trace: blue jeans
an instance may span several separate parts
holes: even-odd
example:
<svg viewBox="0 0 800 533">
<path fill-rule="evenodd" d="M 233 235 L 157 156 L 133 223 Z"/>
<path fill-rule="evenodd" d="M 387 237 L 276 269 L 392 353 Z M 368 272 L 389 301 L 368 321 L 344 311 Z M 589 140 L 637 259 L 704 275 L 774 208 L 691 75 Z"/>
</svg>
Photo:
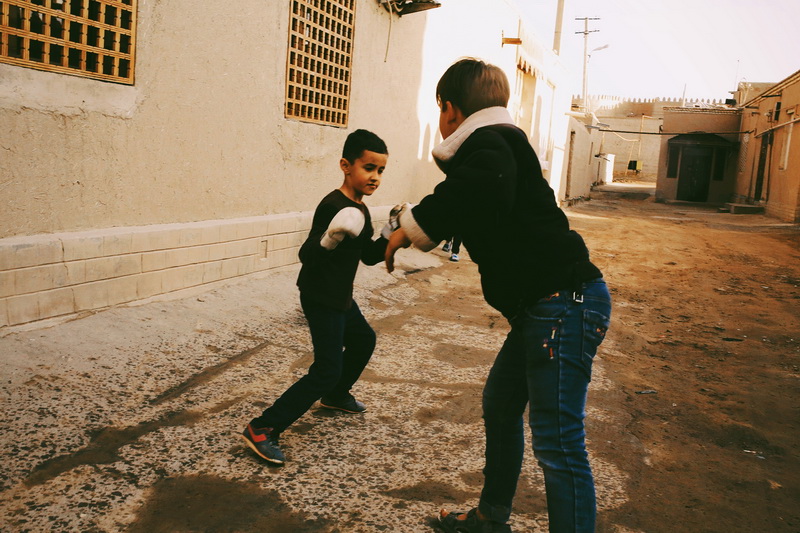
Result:
<svg viewBox="0 0 800 533">
<path fill-rule="evenodd" d="M 562 291 L 522 307 L 517 315 L 509 319 L 511 330 L 492 367 L 483 392 L 483 411 L 486 435 L 485 481 L 479 506 L 481 513 L 492 521 L 507 522 L 522 465 L 524 447 L 523 413 L 528 404 L 534 454 L 544 473 L 550 532 L 594 532 L 596 505 L 594 483 L 585 445 L 585 406 L 593 359 L 609 325 L 612 303 L 604 280 L 598 279 L 582 284 L 582 293 Z"/>
<path fill-rule="evenodd" d="M 349 310 L 338 310 L 313 301 L 300 294 L 301 305 L 309 326 L 314 352 L 314 361 L 307 373 L 282 394 L 262 415 L 252 421 L 257 427 L 271 427 L 275 434 L 279 434 L 304 414 L 318 400 L 323 397 L 333 402 L 347 399 L 350 395 L 350 390 L 362 373 L 373 353 L 376 343 L 376 335 L 364 317 L 354 300 Z"/>
</svg>

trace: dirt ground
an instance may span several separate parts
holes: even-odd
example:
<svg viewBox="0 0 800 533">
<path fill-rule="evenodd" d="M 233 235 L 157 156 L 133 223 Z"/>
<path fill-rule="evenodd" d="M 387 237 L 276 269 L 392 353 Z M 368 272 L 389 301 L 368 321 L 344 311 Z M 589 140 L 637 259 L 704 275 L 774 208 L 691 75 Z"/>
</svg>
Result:
<svg viewBox="0 0 800 533">
<path fill-rule="evenodd" d="M 481 298 L 476 268 L 464 253 L 460 263 L 449 263 L 441 250 L 428 254 L 409 249 L 398 256 L 397 272 L 389 276 L 381 266 L 360 271 L 355 298 L 379 335 L 377 352 L 354 391 L 370 408 L 364 415 L 333 415 L 314 408 L 283 435 L 282 446 L 290 461 L 279 469 L 261 464 L 237 438 L 244 424 L 296 379 L 311 361 L 308 335 L 298 304 L 292 269 L 144 305 L 116 308 L 67 322 L 5 331 L 0 338 L 0 531 L 265 532 L 431 532 L 430 519 L 440 506 L 464 508 L 475 504 L 480 491 L 483 441 L 480 407 L 481 386 L 508 325 Z M 584 237 L 610 285 L 614 299 L 611 329 L 597 356 L 589 399 L 587 429 L 591 459 L 597 481 L 600 532 L 800 532 L 799 378 L 800 354 L 800 227 L 758 215 L 730 215 L 709 207 L 663 204 L 613 187 L 567 210 L 572 224 Z M 542 477 L 529 452 L 519 486 L 512 524 L 514 531 L 548 531 Z"/>
</svg>

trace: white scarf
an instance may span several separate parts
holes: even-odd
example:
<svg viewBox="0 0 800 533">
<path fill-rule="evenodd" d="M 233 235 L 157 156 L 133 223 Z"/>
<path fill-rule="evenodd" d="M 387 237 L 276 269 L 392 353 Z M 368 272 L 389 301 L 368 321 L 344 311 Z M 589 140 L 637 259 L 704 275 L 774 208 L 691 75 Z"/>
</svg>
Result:
<svg viewBox="0 0 800 533">
<path fill-rule="evenodd" d="M 480 110 L 467 117 L 452 134 L 431 151 L 438 166 L 444 170 L 443 166 L 451 159 L 466 140 L 475 130 L 482 127 L 501 124 L 514 124 L 509 113 L 505 107 L 497 106 Z M 438 242 L 434 242 L 430 238 L 418 224 L 414 218 L 412 209 L 404 209 L 400 215 L 400 224 L 413 244 L 423 251 L 429 251 L 438 246 Z"/>
<path fill-rule="evenodd" d="M 461 146 L 472 133 L 479 128 L 492 125 L 503 124 L 514 124 L 514 123 L 507 109 L 501 106 L 496 106 L 479 110 L 468 117 L 461 123 L 457 129 L 440 144 L 432 150 L 432 154 L 438 164 L 447 163 L 455 154 Z"/>
</svg>

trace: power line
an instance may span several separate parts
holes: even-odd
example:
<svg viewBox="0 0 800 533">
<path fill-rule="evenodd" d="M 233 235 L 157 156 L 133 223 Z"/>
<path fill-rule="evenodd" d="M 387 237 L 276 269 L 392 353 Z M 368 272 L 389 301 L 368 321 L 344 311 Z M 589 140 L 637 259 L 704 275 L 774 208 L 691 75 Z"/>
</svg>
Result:
<svg viewBox="0 0 800 533">
<path fill-rule="evenodd" d="M 619 130 L 609 129 L 598 129 L 599 132 L 620 133 L 651 135 L 673 135 L 671 136 L 690 134 L 704 134 L 727 135 L 741 134 L 752 133 L 754 130 L 729 132 L 709 132 L 701 131 L 679 132 L 652 132 Z"/>
</svg>

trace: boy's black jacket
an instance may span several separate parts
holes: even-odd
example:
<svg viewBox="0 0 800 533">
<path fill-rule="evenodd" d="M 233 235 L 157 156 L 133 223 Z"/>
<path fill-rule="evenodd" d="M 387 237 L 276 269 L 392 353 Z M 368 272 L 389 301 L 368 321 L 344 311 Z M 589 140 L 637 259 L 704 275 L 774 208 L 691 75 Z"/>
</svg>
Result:
<svg viewBox="0 0 800 533">
<path fill-rule="evenodd" d="M 439 164 L 447 177 L 413 209 L 413 216 L 420 227 L 435 243 L 456 234 L 461 235 L 472 260 L 479 266 L 484 295 L 488 303 L 508 316 L 514 314 L 523 302 L 536 300 L 562 290 L 574 290 L 581 282 L 601 277 L 601 273 L 589 260 L 589 253 L 581 236 L 570 229 L 567 217 L 557 205 L 553 191 L 543 176 L 538 159 L 524 132 L 515 126 L 504 124 L 479 128 L 468 137 L 449 161 Z"/>
<path fill-rule="evenodd" d="M 383 260 L 387 242 L 386 238 L 380 237 L 373 242 L 372 237 L 374 232 L 369 210 L 365 204 L 355 202 L 337 189 L 325 196 L 315 210 L 309 235 L 299 251 L 299 255 L 302 265 L 298 278 L 297 284 L 304 297 L 336 309 L 347 310 L 352 304 L 353 281 L 360 261 L 372 266 Z M 335 215 L 344 207 L 355 207 L 361 210 L 365 218 L 365 225 L 360 235 L 356 238 L 347 237 L 334 249 L 330 251 L 321 246 L 320 240 Z"/>
</svg>

